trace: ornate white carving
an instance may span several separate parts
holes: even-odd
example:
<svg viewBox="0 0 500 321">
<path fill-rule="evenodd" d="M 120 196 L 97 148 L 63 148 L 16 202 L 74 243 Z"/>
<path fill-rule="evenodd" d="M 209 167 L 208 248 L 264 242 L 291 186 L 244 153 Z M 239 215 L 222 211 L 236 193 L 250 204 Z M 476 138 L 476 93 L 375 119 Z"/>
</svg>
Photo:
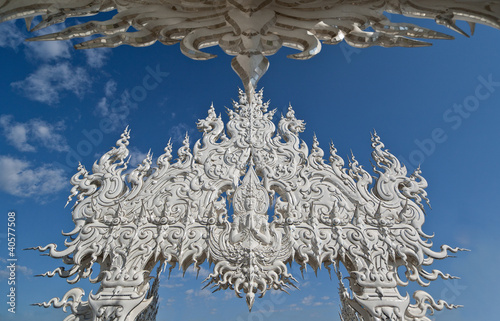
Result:
<svg viewBox="0 0 500 321">
<path fill-rule="evenodd" d="M 450 36 L 409 23 L 395 23 L 390 21 L 384 12 L 419 18 L 428 18 L 457 32 L 467 36 L 465 32 L 456 25 L 456 20 L 468 21 L 473 34 L 476 22 L 500 29 L 500 4 L 492 1 L 470 0 L 450 0 L 432 1 L 426 0 L 392 1 L 373 0 L 359 1 L 338 1 L 324 0 L 306 1 L 284 0 L 224 0 L 202 1 L 178 0 L 76 0 L 67 1 L 47 0 L 0 0 L 0 22 L 12 19 L 26 18 L 28 28 L 35 31 L 64 21 L 68 18 L 93 15 L 110 10 L 117 10 L 117 14 L 107 21 L 93 21 L 69 27 L 57 33 L 37 37 L 30 40 L 62 40 L 99 34 L 101 37 L 78 44 L 77 48 L 115 47 L 126 44 L 137 47 L 149 46 L 158 41 L 167 45 L 179 43 L 182 53 L 191 58 L 201 60 L 211 59 L 216 56 L 199 50 L 204 48 L 217 45 L 228 54 L 234 56 L 232 67 L 241 78 L 247 92 L 251 92 L 268 68 L 269 62 L 266 57 L 275 53 L 283 46 L 302 51 L 289 57 L 295 59 L 308 59 L 320 52 L 322 44 L 337 44 L 344 40 L 351 46 L 362 48 L 373 46 L 396 47 L 417 47 L 431 45 L 418 39 L 454 39 Z M 37 25 L 31 28 L 32 18 L 39 15 L 43 18 Z M 135 30 L 129 31 L 132 26 Z"/>
<path fill-rule="evenodd" d="M 178 153 L 178 160 L 172 164 L 172 147 L 169 143 L 153 169 L 151 153 L 132 173 L 122 174 L 128 165 L 127 160 L 130 131 L 125 129 L 116 146 L 95 162 L 91 174 L 81 164 L 71 180 L 73 185 L 69 201 L 76 197 L 73 213 L 74 230 L 64 235 L 73 237 L 60 252 L 54 244 L 37 248 L 71 266 L 69 270 L 59 268 L 44 275 L 51 276 L 57 274 L 73 284 L 84 278 L 101 285 L 99 291 L 82 302 L 83 290 L 77 288 L 70 291 L 61 299 L 53 299 L 42 306 L 71 307 L 71 315 L 65 320 L 136 320 L 155 315 L 158 275 L 150 288 L 150 274 L 156 263 L 178 265 L 184 270 L 193 265 L 197 267 L 207 260 L 215 265 L 213 271 L 206 280 L 206 285 L 218 290 L 232 289 L 240 297 L 244 295 L 250 310 L 257 295 L 262 296 L 270 289 L 285 290 L 296 283 L 285 264 L 294 261 L 304 269 L 308 265 L 317 270 L 322 264 L 329 269 L 341 262 L 346 267 L 352 295 L 343 290 L 342 299 L 364 320 L 424 320 L 428 310 L 456 307 L 441 301 L 436 302 L 429 294 L 419 290 L 414 294 L 415 304 L 399 294 L 398 288 L 414 280 L 423 286 L 439 278 L 454 278 L 437 270 L 426 272 L 424 267 L 461 249 L 444 246 L 437 252 L 431 250 L 431 237 L 422 231 L 424 217 L 422 201 L 428 202 L 425 190 L 427 184 L 419 169 L 407 177 L 407 170 L 385 147 L 376 133 L 372 133 L 372 142 L 375 178 L 364 170 L 352 156 L 347 169 L 332 143 L 330 147 L 330 164 L 323 159 L 324 153 L 315 137 L 310 151 L 299 135 L 305 128 L 304 122 L 297 119 L 291 106 L 275 127 L 272 119 L 275 111 L 268 111 L 268 103 L 263 103 L 261 90 L 251 100 L 240 90 L 239 99 L 228 113 L 230 119 L 226 127 L 211 105 L 207 118 L 198 121 L 198 129 L 203 132 L 203 138 L 195 143 L 192 152 L 187 135 Z M 406 280 L 399 279 L 397 268 L 406 269 Z M 93 264 L 100 264 L 100 274 L 92 275 Z"/>
</svg>

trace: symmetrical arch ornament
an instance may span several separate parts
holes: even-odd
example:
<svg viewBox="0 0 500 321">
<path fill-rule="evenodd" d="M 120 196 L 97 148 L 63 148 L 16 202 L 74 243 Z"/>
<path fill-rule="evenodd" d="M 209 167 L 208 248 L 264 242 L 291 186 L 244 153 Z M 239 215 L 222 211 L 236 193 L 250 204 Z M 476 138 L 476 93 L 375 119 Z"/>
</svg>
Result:
<svg viewBox="0 0 500 321">
<path fill-rule="evenodd" d="M 500 29 L 500 5 L 497 1 L 473 0 L 374 0 L 352 1 L 318 0 L 207 0 L 203 1 L 183 0 L 0 0 L 0 22 L 14 19 L 25 18 L 28 29 L 35 31 L 63 22 L 68 18 L 94 15 L 113 10 L 118 12 L 108 21 L 92 21 L 71 26 L 57 33 L 36 37 L 30 40 L 61 40 L 101 35 L 97 38 L 86 41 L 75 46 L 80 49 L 104 47 L 115 47 L 125 44 L 137 47 L 149 46 L 158 41 L 166 45 L 179 44 L 183 54 L 193 59 L 206 60 L 217 56 L 200 50 L 207 47 L 218 46 L 227 54 L 235 57 L 232 61 L 232 67 L 242 80 L 247 93 L 256 88 L 258 81 L 268 69 L 270 63 L 266 57 L 274 54 L 283 46 L 301 51 L 288 57 L 295 59 L 308 59 L 320 52 L 322 44 L 337 44 L 345 40 L 347 44 L 361 49 L 372 46 L 395 47 L 419 47 L 431 44 L 417 39 L 454 39 L 450 36 L 412 24 L 391 22 L 386 13 L 430 19 L 463 35 L 468 36 L 456 23 L 457 19 L 470 23 L 470 34 L 474 33 L 476 22 Z M 32 27 L 32 21 L 35 16 L 42 16 L 41 22 Z"/>
<path fill-rule="evenodd" d="M 66 321 L 100 320 L 155 320 L 160 267 L 155 277 L 150 274 L 158 262 L 186 269 L 192 265 L 198 268 L 205 260 L 213 264 L 213 271 L 204 282 L 214 290 L 233 290 L 238 297 L 245 297 L 249 308 L 270 289 L 285 291 L 297 283 L 285 264 L 295 262 L 303 269 L 308 265 L 316 271 L 322 264 L 329 270 L 342 262 L 348 272 L 350 293 L 341 285 L 342 312 L 344 320 L 382 320 L 429 321 L 426 315 L 434 310 L 457 307 L 440 300 L 436 302 L 428 293 L 420 290 L 413 294 L 414 301 L 399 294 L 398 287 L 413 282 L 425 287 L 438 278 L 454 278 L 437 270 L 427 271 L 423 268 L 460 250 L 444 245 L 437 252 L 432 250 L 431 236 L 422 231 L 427 184 L 419 168 L 408 177 L 406 169 L 385 147 L 376 133 L 371 135 L 374 178 L 351 156 L 347 169 L 332 143 L 328 163 L 323 159 L 324 153 L 315 137 L 311 149 L 298 136 L 305 128 L 304 122 L 296 118 L 291 105 L 276 127 L 272 120 L 276 110 L 268 110 L 269 104 L 262 101 L 262 91 L 253 94 L 253 100 L 240 90 L 239 99 L 228 112 L 229 121 L 226 126 L 211 106 L 207 117 L 196 124 L 204 136 L 191 147 L 188 136 L 178 151 L 178 161 L 172 162 L 172 146 L 169 142 L 153 169 L 151 153 L 134 170 L 126 174 L 130 130 L 125 130 L 116 146 L 95 162 L 90 174 L 82 164 L 71 180 L 73 186 L 68 202 L 76 198 L 72 213 L 75 229 L 63 235 L 71 237 L 60 252 L 54 244 L 34 248 L 62 261 L 71 268 L 62 267 L 44 274 L 48 276 L 60 275 L 73 285 L 84 277 L 101 287 L 84 302 L 84 290 L 75 287 L 63 296 L 39 305 L 72 308 Z M 397 269 L 403 269 L 406 279 L 401 279 Z M 91 274 L 97 263 L 100 273 Z"/>
<path fill-rule="evenodd" d="M 77 23 L 53 34 L 34 37 L 35 41 L 68 39 L 101 36 L 78 44 L 76 48 L 116 47 L 123 44 L 140 47 L 159 42 L 168 45 L 180 43 L 181 52 L 192 59 L 207 60 L 216 56 L 200 50 L 217 45 L 227 54 L 233 56 L 232 67 L 242 80 L 245 90 L 228 113 L 230 119 L 226 127 L 212 106 L 207 118 L 199 121 L 198 128 L 204 135 L 191 150 L 188 136 L 178 152 L 178 160 L 172 164 L 172 145 L 168 144 L 153 169 L 151 154 L 134 170 L 127 174 L 130 131 L 126 129 L 115 147 L 94 163 L 91 174 L 81 164 L 71 180 L 73 186 L 69 200 L 76 199 L 72 214 L 75 225 L 63 250 L 58 251 L 55 244 L 35 248 L 69 265 L 44 274 L 51 277 L 57 274 L 74 284 L 84 277 L 101 287 L 84 302 L 84 289 L 74 288 L 61 297 L 39 305 L 72 308 L 66 321 L 136 321 L 154 320 L 157 312 L 159 278 L 163 265 L 179 266 L 184 270 L 207 261 L 215 265 L 205 282 L 215 290 L 234 290 L 236 295 L 245 298 L 249 308 L 270 289 L 285 291 L 297 283 L 285 264 L 295 262 L 304 270 L 308 264 L 316 271 L 323 264 L 329 271 L 333 267 L 341 280 L 338 263 L 347 268 L 350 292 L 341 281 L 342 320 L 375 321 L 385 320 L 428 321 L 427 314 L 437 310 L 457 307 L 434 299 L 425 291 L 415 291 L 412 298 L 399 294 L 398 287 L 413 281 L 424 287 L 438 278 L 454 278 L 437 270 L 427 271 L 423 268 L 461 249 L 444 246 L 437 252 L 431 250 L 431 237 L 422 231 L 427 184 L 419 169 L 408 176 L 405 167 L 386 149 L 376 133 L 371 134 L 375 178 L 362 168 L 352 155 L 347 169 L 332 143 L 328 164 L 315 137 L 311 150 L 298 136 L 305 128 L 303 121 L 296 119 L 292 108 L 279 120 L 277 129 L 272 120 L 274 114 L 254 88 L 270 66 L 267 58 L 284 46 L 301 51 L 288 57 L 295 59 L 308 59 L 319 53 L 323 44 L 337 44 L 345 40 L 350 46 L 417 47 L 430 45 L 420 39 L 453 39 L 451 36 L 412 24 L 392 22 L 387 13 L 429 19 L 467 36 L 456 20 L 468 21 L 472 35 L 477 23 L 500 29 L 500 5 L 498 1 L 476 0 L 373 0 L 355 1 L 307 0 L 0 0 L 0 23 L 24 17 L 29 30 L 34 31 L 75 18 L 117 10 L 110 20 Z M 97 263 L 100 272 L 94 276 L 91 271 Z M 397 269 L 405 270 L 405 279 L 401 279 Z M 33 18 L 39 16 L 40 20 L 32 27 Z M 155 277 L 150 274 L 159 262 Z"/>
</svg>

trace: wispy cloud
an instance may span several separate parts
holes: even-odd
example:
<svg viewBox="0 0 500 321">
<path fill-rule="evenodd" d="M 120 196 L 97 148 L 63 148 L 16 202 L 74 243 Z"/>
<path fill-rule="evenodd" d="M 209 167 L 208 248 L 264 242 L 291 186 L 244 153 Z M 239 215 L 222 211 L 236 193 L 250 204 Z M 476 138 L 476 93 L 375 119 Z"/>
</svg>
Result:
<svg viewBox="0 0 500 321">
<path fill-rule="evenodd" d="M 11 48 L 17 50 L 24 40 L 24 36 L 23 34 L 16 25 L 14 21 L 9 21 L 4 23 L 0 24 L 0 47 L 7 48 Z"/>
<path fill-rule="evenodd" d="M 50 105 L 58 103 L 62 94 L 66 92 L 70 92 L 81 98 L 89 89 L 91 85 L 90 77 L 85 69 L 80 67 L 76 67 L 67 62 L 63 62 L 58 64 L 50 65 L 46 64 L 39 67 L 35 72 L 31 74 L 24 80 L 12 83 L 11 86 L 29 99 Z"/>
<path fill-rule="evenodd" d="M 0 156 L 0 190 L 12 195 L 25 198 L 33 198 L 38 199 L 47 195 L 56 193 L 63 189 L 67 188 L 67 180 L 62 169 L 56 169 L 48 165 L 43 165 L 35 168 L 30 162 L 8 156 Z"/>
<path fill-rule="evenodd" d="M 290 308 L 288 309 L 294 311 L 298 311 L 303 310 L 303 308 L 294 303 L 295 304 L 290 304 L 288 308 Z"/>
<path fill-rule="evenodd" d="M 173 298 L 168 298 L 165 303 L 166 306 L 172 306 L 173 304 L 176 300 Z"/>
<path fill-rule="evenodd" d="M 234 291 L 230 290 L 226 290 L 224 293 L 224 297 L 223 300 L 229 300 L 237 297 L 236 296 L 236 295 Z"/>
<path fill-rule="evenodd" d="M 52 41 L 30 42 L 26 42 L 25 39 L 34 36 L 42 35 L 42 32 L 36 32 L 28 36 L 21 31 L 14 21 L 9 21 L 0 25 L 0 47 L 15 49 L 16 51 L 22 47 L 26 56 L 30 61 L 35 62 L 40 60 L 45 61 L 53 61 L 61 59 L 71 59 L 72 45 L 71 41 Z M 43 33 L 55 33 L 67 27 L 64 23 L 59 25 L 55 25 L 45 29 Z"/>
<path fill-rule="evenodd" d="M 192 277 L 196 277 L 197 275 L 201 278 L 205 279 L 211 272 L 201 266 L 199 270 L 198 269 L 193 267 L 194 268 L 188 268 L 185 273 Z"/>
<path fill-rule="evenodd" d="M 185 291 L 186 296 L 186 300 L 188 300 L 189 301 L 194 299 L 194 297 L 199 297 L 203 298 L 207 300 L 213 300 L 217 299 L 213 296 L 212 292 L 206 289 L 200 290 L 199 290 L 190 289 Z"/>
<path fill-rule="evenodd" d="M 186 133 L 191 136 L 194 132 L 193 126 L 188 126 L 188 125 L 184 123 L 180 123 L 175 126 L 171 127 L 169 131 L 169 135 L 171 138 L 173 143 L 181 144 L 183 141 L 185 137 Z"/>
<path fill-rule="evenodd" d="M 312 295 L 310 295 L 305 297 L 304 297 L 301 303 L 305 305 L 312 305 L 314 302 L 314 298 L 316 298 Z"/>
<path fill-rule="evenodd" d="M 129 154 L 130 158 L 129 163 L 129 169 L 135 169 L 140 163 L 141 165 L 143 161 L 146 157 L 147 155 L 148 154 L 141 151 L 136 147 L 134 146 L 129 149 Z"/>
<path fill-rule="evenodd" d="M 182 283 L 169 283 L 167 280 L 167 283 L 162 283 L 161 282 L 160 287 L 169 288 L 175 288 L 182 287 L 185 285 Z"/>
<path fill-rule="evenodd" d="M 28 59 L 40 60 L 45 61 L 52 61 L 62 59 L 67 59 L 71 58 L 71 43 L 67 41 L 44 41 L 40 42 L 28 42 L 24 45 L 27 47 L 25 52 Z"/>
<path fill-rule="evenodd" d="M 97 116 L 109 119 L 112 123 L 113 129 L 122 128 L 126 126 L 127 118 L 132 109 L 136 108 L 137 104 L 133 102 L 132 98 L 128 90 L 123 91 L 121 95 L 116 95 L 117 87 L 117 82 L 110 78 L 104 87 L 104 97 L 101 98 L 96 106 L 95 112 Z"/>
<path fill-rule="evenodd" d="M 116 93 L 117 87 L 117 83 L 113 79 L 109 79 L 111 80 L 108 80 L 104 88 L 105 88 L 105 93 L 106 97 L 111 97 Z"/>
<path fill-rule="evenodd" d="M 32 119 L 25 123 L 16 122 L 12 115 L 2 115 L 0 118 L 0 126 L 7 141 L 13 146 L 20 151 L 27 152 L 32 152 L 36 151 L 35 144 L 39 144 L 48 149 L 60 152 L 65 151 L 69 149 L 65 138 L 59 133 L 65 129 L 64 122 L 61 121 L 54 124 L 38 119 Z"/>
<path fill-rule="evenodd" d="M 20 273 L 26 276 L 31 276 L 33 275 L 33 271 L 29 268 L 25 266 L 16 264 L 16 272 Z M 0 279 L 8 278 L 9 276 L 9 271 L 6 269 L 8 268 L 4 268 L 0 270 Z M 0 264 L 1 262 L 4 266 L 8 264 L 8 261 L 4 258 L 0 257 Z"/>
<path fill-rule="evenodd" d="M 86 57 L 86 61 L 88 66 L 92 68 L 102 68 L 105 64 L 108 58 L 111 54 L 111 49 L 109 48 L 98 48 L 94 49 L 88 49 L 84 50 L 84 53 Z"/>
<path fill-rule="evenodd" d="M 72 46 L 71 40 L 67 40 L 63 41 L 43 41 L 25 42 L 25 51 L 26 57 L 30 60 L 54 61 L 71 58 L 71 55 L 73 51 Z M 36 32 L 29 36 L 39 36 L 43 34 L 47 34 L 59 32 L 67 27 L 65 23 L 60 23 L 62 24 L 57 24 Z"/>
</svg>

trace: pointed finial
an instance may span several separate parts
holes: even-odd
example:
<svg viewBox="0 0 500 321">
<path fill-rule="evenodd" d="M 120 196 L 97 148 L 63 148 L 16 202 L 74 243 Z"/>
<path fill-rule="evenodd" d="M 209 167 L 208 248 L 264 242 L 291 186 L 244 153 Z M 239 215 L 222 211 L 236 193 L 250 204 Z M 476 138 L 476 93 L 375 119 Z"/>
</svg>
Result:
<svg viewBox="0 0 500 321">
<path fill-rule="evenodd" d="M 445 14 L 436 16 L 435 21 L 438 25 L 439 24 L 443 25 L 450 29 L 467 37 L 467 38 L 471 38 L 470 37 L 467 33 L 457 26 L 453 18 L 453 14 L 451 13 L 447 13 L 449 14 Z"/>
<path fill-rule="evenodd" d="M 211 118 L 215 118 L 217 117 L 213 103 L 214 102 L 212 102 L 210 107 L 208 111 L 208 117 Z"/>
<path fill-rule="evenodd" d="M 294 119 L 295 117 L 295 113 L 293 109 L 291 104 L 289 102 L 288 111 L 286 115 L 287 118 L 290 119 Z"/>
<path fill-rule="evenodd" d="M 27 17 L 26 19 L 25 17 L 25 22 L 28 33 L 31 29 L 32 22 L 34 17 Z"/>
<path fill-rule="evenodd" d="M 469 24 L 471 36 L 473 36 L 475 32 L 476 23 L 472 22 L 469 22 Z"/>
<path fill-rule="evenodd" d="M 319 142 L 315 133 L 313 133 L 313 143 L 312 145 L 313 149 L 317 149 L 319 146 Z"/>
<path fill-rule="evenodd" d="M 249 310 L 249 312 L 251 312 L 253 305 L 255 301 L 255 294 L 252 292 L 250 292 L 246 294 L 246 300 Z"/>
</svg>

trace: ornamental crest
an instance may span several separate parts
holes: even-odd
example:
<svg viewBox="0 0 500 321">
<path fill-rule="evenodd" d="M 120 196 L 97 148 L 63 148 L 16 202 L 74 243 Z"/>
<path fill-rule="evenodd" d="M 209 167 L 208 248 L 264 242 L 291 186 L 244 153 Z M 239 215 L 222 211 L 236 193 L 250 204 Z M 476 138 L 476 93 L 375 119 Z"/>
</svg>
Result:
<svg viewBox="0 0 500 321">
<path fill-rule="evenodd" d="M 438 278 L 455 278 L 438 270 L 427 271 L 423 268 L 460 250 L 445 245 L 437 252 L 432 250 L 431 236 L 422 231 L 427 183 L 418 169 L 410 175 L 396 157 L 387 150 L 377 134 L 373 132 L 371 140 L 374 177 L 365 171 L 352 155 L 347 167 L 331 143 L 328 163 L 316 137 L 310 150 L 298 135 L 305 130 L 304 122 L 296 118 L 292 106 L 276 125 L 272 121 L 275 112 L 262 99 L 262 91 L 248 95 L 240 90 L 239 99 L 228 112 L 229 120 L 226 127 L 211 105 L 207 117 L 196 124 L 204 136 L 191 147 L 187 136 L 178 151 L 178 159 L 172 163 L 172 146 L 170 142 L 152 168 L 153 157 L 150 153 L 137 168 L 126 174 L 130 130 L 125 130 L 116 146 L 94 163 L 91 173 L 81 164 L 71 181 L 73 185 L 68 203 L 76 198 L 72 213 L 75 229 L 63 235 L 72 237 L 59 252 L 54 244 L 35 248 L 63 261 L 70 269 L 62 267 L 44 275 L 51 276 L 57 274 L 73 284 L 85 277 L 101 287 L 84 302 L 84 289 L 74 288 L 61 298 L 55 298 L 40 306 L 71 307 L 71 314 L 65 320 L 122 321 L 155 319 L 160 268 L 155 276 L 151 274 L 155 264 L 178 266 L 185 271 L 191 265 L 198 268 L 206 260 L 215 266 L 204 282 L 214 290 L 233 290 L 238 297 L 244 297 L 250 310 L 256 299 L 271 289 L 285 291 L 298 283 L 285 266 L 294 262 L 304 269 L 309 265 L 316 271 L 323 265 L 330 271 L 341 263 L 347 268 L 350 292 L 341 284 L 342 313 L 344 320 L 389 320 L 426 321 L 428 311 L 457 307 L 434 299 L 424 291 L 416 291 L 412 298 L 400 295 L 398 288 L 414 281 L 425 287 Z M 398 273 L 398 268 L 406 270 L 404 280 Z M 98 264 L 100 273 L 92 274 Z"/>
</svg>

